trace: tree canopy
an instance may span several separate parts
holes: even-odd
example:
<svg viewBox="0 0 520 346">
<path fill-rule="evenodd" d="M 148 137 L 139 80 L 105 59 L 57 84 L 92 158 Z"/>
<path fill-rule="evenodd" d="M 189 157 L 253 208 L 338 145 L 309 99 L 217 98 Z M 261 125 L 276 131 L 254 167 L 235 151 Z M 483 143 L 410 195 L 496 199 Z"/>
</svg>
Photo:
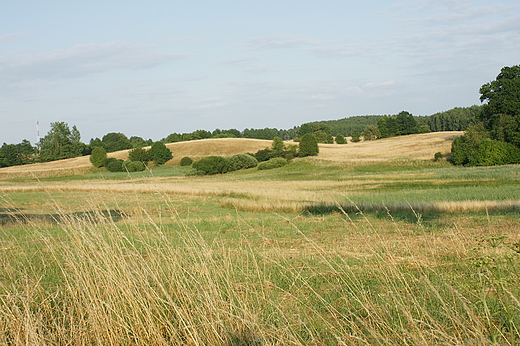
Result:
<svg viewBox="0 0 520 346">
<path fill-rule="evenodd" d="M 486 129 L 489 130 L 493 139 L 508 142 L 520 147 L 520 65 L 509 67 L 503 67 L 495 80 L 485 84 L 480 88 L 481 102 L 487 102 L 483 106 L 483 110 L 480 117 L 483 122 Z"/>
<path fill-rule="evenodd" d="M 66 122 L 55 122 L 50 124 L 51 128 L 45 137 L 42 138 L 41 142 L 40 161 L 45 162 L 81 156 L 84 154 L 86 147 L 80 140 L 81 136 L 79 131 L 74 125 L 71 130 Z"/>
</svg>

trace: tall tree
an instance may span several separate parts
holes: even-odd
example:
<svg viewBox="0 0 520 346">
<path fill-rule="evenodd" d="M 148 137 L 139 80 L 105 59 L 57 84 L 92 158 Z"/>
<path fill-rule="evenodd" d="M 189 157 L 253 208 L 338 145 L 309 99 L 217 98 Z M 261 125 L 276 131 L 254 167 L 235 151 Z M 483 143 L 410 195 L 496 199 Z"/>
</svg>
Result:
<svg viewBox="0 0 520 346">
<path fill-rule="evenodd" d="M 299 145 L 299 156 L 303 157 L 308 156 L 314 156 L 318 154 L 319 153 L 319 149 L 318 144 L 316 138 L 313 133 L 306 133 L 301 139 Z"/>
<path fill-rule="evenodd" d="M 80 156 L 83 154 L 84 145 L 80 141 L 80 134 L 75 125 L 71 131 L 68 124 L 64 122 L 55 122 L 50 124 L 51 128 L 45 137 L 43 137 L 41 141 L 40 160 L 45 162 Z"/>
<path fill-rule="evenodd" d="M 171 150 L 167 148 L 163 142 L 156 142 L 154 143 L 153 143 L 149 152 L 152 159 L 156 164 L 161 165 L 165 163 L 173 157 Z"/>
<path fill-rule="evenodd" d="M 485 127 L 489 130 L 494 139 L 501 140 L 512 143 L 520 148 L 520 65 L 509 67 L 503 67 L 495 80 L 485 84 L 480 88 L 481 102 L 486 102 L 480 115 Z"/>
</svg>

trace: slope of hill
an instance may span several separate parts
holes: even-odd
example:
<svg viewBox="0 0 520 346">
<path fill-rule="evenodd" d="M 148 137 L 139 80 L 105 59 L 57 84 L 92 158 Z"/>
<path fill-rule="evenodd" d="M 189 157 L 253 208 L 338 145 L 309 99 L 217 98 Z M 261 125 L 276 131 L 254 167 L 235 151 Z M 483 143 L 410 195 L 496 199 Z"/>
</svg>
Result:
<svg viewBox="0 0 520 346">
<path fill-rule="evenodd" d="M 448 132 L 438 132 L 396 137 L 367 142 L 351 143 L 345 145 L 329 144 L 320 144 L 320 150 L 319 159 L 343 162 L 352 161 L 379 161 L 393 159 L 431 159 L 436 152 L 448 153 L 451 148 L 451 142 L 454 137 L 463 134 L 457 130 Z M 173 151 L 174 158 L 166 164 L 177 164 L 183 156 L 187 156 L 196 159 L 212 155 L 229 156 L 239 153 L 252 153 L 271 146 L 272 141 L 265 140 L 238 138 L 222 138 L 220 139 L 207 139 L 166 144 L 168 148 Z M 0 168 L 0 178 L 11 178 L 19 176 L 29 176 L 44 177 L 66 175 L 83 174 L 93 169 L 88 156 L 51 162 Z M 108 154 L 108 156 L 123 159 L 128 158 L 128 150 Z"/>
</svg>

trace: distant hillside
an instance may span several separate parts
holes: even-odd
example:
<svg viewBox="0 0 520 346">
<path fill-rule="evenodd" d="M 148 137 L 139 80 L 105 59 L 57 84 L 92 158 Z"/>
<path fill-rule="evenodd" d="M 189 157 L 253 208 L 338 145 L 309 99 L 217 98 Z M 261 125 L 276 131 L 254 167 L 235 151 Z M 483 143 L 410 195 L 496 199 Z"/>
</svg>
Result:
<svg viewBox="0 0 520 346">
<path fill-rule="evenodd" d="M 462 132 L 436 132 L 434 133 L 411 135 L 342 145 L 334 144 L 320 144 L 320 152 L 316 159 L 320 159 L 341 162 L 380 161 L 400 159 L 431 159 L 436 152 L 449 153 L 451 148 L 451 143 L 453 138 L 462 134 Z M 220 139 L 209 139 L 172 143 L 166 145 L 171 148 L 174 158 L 166 164 L 177 164 L 183 156 L 187 156 L 196 159 L 212 155 L 229 156 L 239 153 L 253 153 L 261 149 L 271 146 L 272 141 L 266 140 L 235 138 L 224 138 Z M 50 162 L 0 168 L 0 179 L 10 179 L 18 177 L 43 177 L 85 174 L 94 169 L 89 160 L 89 156 L 74 158 Z M 124 159 L 128 158 L 128 149 L 108 154 L 108 156 Z"/>
<path fill-rule="evenodd" d="M 337 134 L 341 134 L 344 136 L 351 136 L 353 131 L 356 130 L 360 133 L 364 130 L 367 125 L 375 125 L 379 119 L 383 117 L 383 115 L 365 115 L 363 116 L 356 116 L 348 117 L 336 120 L 315 121 L 310 123 L 311 124 L 323 123 L 329 126 L 331 130 L 331 134 L 335 137 Z"/>
</svg>

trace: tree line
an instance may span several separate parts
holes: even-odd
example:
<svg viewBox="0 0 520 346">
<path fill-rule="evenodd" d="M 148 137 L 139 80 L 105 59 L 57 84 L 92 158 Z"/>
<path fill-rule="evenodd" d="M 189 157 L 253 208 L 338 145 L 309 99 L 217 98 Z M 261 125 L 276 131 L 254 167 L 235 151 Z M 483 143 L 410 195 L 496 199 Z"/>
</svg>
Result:
<svg viewBox="0 0 520 346">
<path fill-rule="evenodd" d="M 404 111 L 394 115 L 375 115 L 355 116 L 336 120 L 320 121 L 305 123 L 290 129 L 265 128 L 261 129 L 246 128 L 242 131 L 235 129 L 198 130 L 188 133 L 172 133 L 158 142 L 169 143 L 211 138 L 248 138 L 272 140 L 276 137 L 286 140 L 292 140 L 299 141 L 306 133 L 313 133 L 318 143 L 334 143 L 343 144 L 347 143 L 346 137 L 351 137 L 351 141 L 370 140 L 408 134 L 435 131 L 465 130 L 480 119 L 485 105 L 481 106 L 475 106 L 453 109 L 428 116 L 414 116 L 408 112 Z M 136 136 L 128 137 L 124 134 L 115 132 L 109 133 L 100 138 L 92 138 L 88 144 L 81 142 L 81 135 L 76 126 L 69 127 L 65 122 L 51 123 L 51 129 L 36 146 L 32 146 L 30 142 L 25 140 L 18 144 L 10 144 L 4 143 L 0 149 L 0 167 L 40 162 L 45 162 L 91 154 L 94 148 L 99 147 L 104 149 L 108 153 L 122 150 L 140 148 L 153 145 L 154 141 Z M 506 118 L 502 117 L 497 123 L 508 122 Z M 509 136 L 506 132 L 502 131 L 505 136 Z"/>
</svg>

